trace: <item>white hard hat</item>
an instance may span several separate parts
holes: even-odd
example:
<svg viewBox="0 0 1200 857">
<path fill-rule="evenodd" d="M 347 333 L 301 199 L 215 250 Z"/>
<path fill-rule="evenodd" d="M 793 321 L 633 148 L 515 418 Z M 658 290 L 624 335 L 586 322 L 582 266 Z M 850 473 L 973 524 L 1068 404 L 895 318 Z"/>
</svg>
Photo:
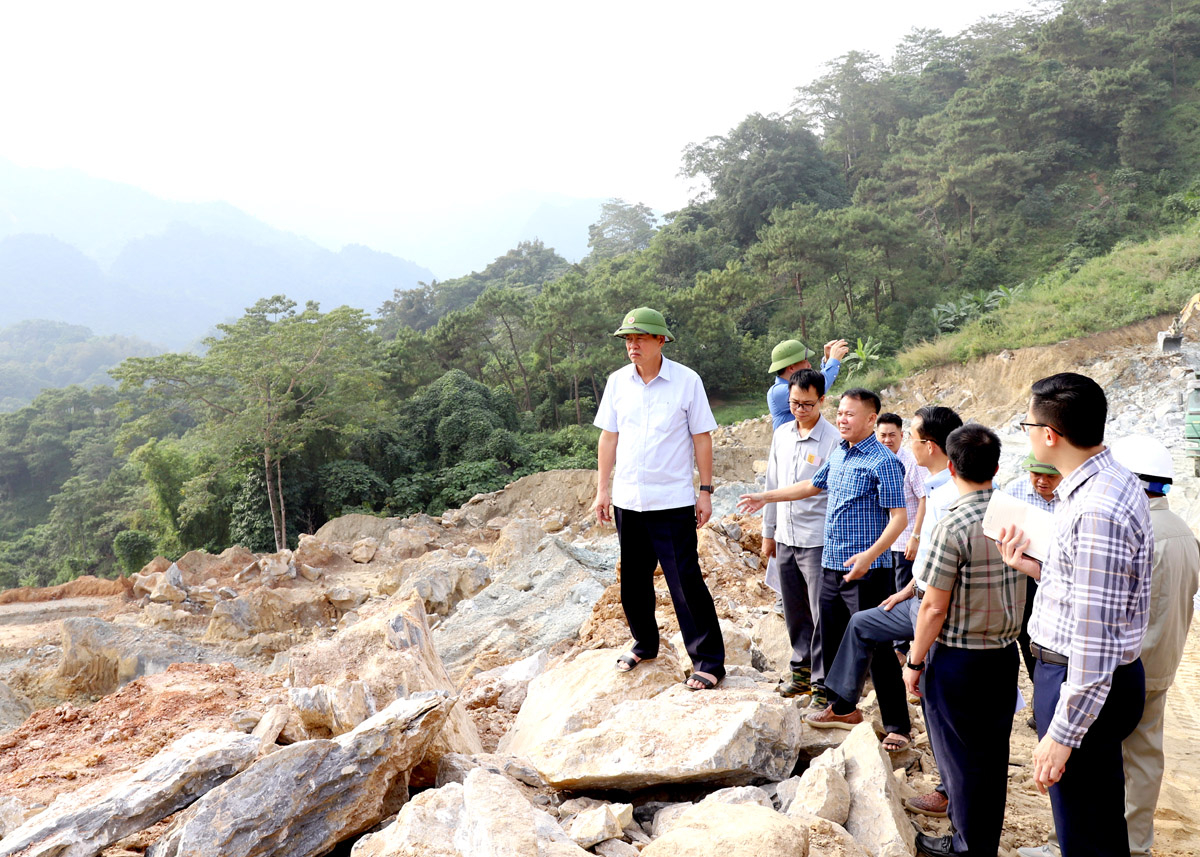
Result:
<svg viewBox="0 0 1200 857">
<path fill-rule="evenodd" d="M 1145 482 L 1164 484 L 1171 484 L 1174 476 L 1174 464 L 1171 454 L 1160 441 L 1150 435 L 1131 435 L 1117 440 L 1110 446 L 1114 459 L 1138 476 Z"/>
</svg>

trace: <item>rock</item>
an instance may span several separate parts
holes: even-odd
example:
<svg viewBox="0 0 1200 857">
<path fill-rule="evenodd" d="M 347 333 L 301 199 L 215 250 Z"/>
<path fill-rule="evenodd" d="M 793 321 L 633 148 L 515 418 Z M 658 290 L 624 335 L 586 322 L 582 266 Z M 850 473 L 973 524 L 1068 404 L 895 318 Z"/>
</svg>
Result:
<svg viewBox="0 0 1200 857">
<path fill-rule="evenodd" d="M 345 684 L 334 686 L 323 684 L 307 687 L 293 687 L 289 689 L 289 703 L 310 737 L 333 737 L 350 731 L 377 712 L 368 687 L 362 681 L 352 681 Z"/>
<path fill-rule="evenodd" d="M 332 739 L 305 741 L 280 749 L 264 757 L 237 776 L 210 792 L 181 814 L 148 853 L 152 857 L 254 857 L 261 855 L 308 857 L 327 853 L 339 842 L 374 826 L 392 810 L 396 793 L 406 794 L 406 772 L 424 756 L 428 746 L 444 723 L 452 701 L 443 693 L 396 701 L 351 732 Z"/>
<path fill-rule="evenodd" d="M 403 525 L 403 520 L 399 518 L 383 518 L 375 516 L 355 513 L 341 516 L 325 523 L 313 534 L 315 539 L 326 544 L 351 544 L 363 538 L 372 538 L 382 542 L 391 531 Z"/>
<path fill-rule="evenodd" d="M 469 710 L 493 707 L 516 716 L 526 699 L 529 682 L 547 668 L 548 660 L 547 653 L 543 650 L 520 661 L 478 674 L 464 686 L 461 703 Z"/>
<path fill-rule="evenodd" d="M 742 786 L 720 789 L 711 793 L 701 800 L 699 806 L 711 803 L 738 804 L 756 804 L 774 810 L 773 802 L 767 792 L 756 786 Z"/>
<path fill-rule="evenodd" d="M 250 564 L 255 562 L 257 558 L 253 553 L 243 547 L 235 545 L 216 555 L 203 551 L 191 551 L 180 557 L 176 564 L 182 573 L 183 585 L 190 587 L 211 579 L 217 580 L 229 578 Z"/>
<path fill-rule="evenodd" d="M 562 531 L 567 524 L 567 519 L 565 514 L 560 511 L 556 510 L 547 514 L 538 524 L 545 533 L 556 533 Z"/>
<path fill-rule="evenodd" d="M 358 540 L 351 546 L 350 557 L 354 562 L 363 564 L 371 562 L 374 558 L 378 549 L 379 543 L 379 539 L 372 537 L 367 537 Z"/>
<path fill-rule="evenodd" d="M 598 843 L 593 849 L 594 853 L 603 857 L 639 857 L 641 852 L 634 846 L 620 839 L 611 839 Z"/>
<path fill-rule="evenodd" d="M 577 638 L 581 627 L 607 586 L 615 582 L 615 574 L 609 561 L 599 555 L 567 544 L 555 536 L 545 536 L 533 554 L 512 560 L 506 570 L 496 573 L 491 584 L 469 600 L 463 600 L 434 633 L 435 642 L 450 674 L 460 680 L 484 669 L 520 659 L 539 649 L 547 649 L 565 640 Z M 474 663 L 481 653 L 487 653 L 487 661 L 481 666 Z"/>
<path fill-rule="evenodd" d="M 914 830 L 904 811 L 898 784 L 892 774 L 892 767 L 871 725 L 865 722 L 852 729 L 841 745 L 813 761 L 810 767 L 826 765 L 844 772 L 850 795 L 849 810 L 845 828 L 873 857 L 911 857 L 914 852 Z"/>
<path fill-rule="evenodd" d="M 588 853 L 572 841 L 549 814 L 530 805 L 515 786 L 504 778 L 480 768 L 470 771 L 464 784 L 451 783 L 441 788 L 421 792 L 402 808 L 395 822 L 382 830 L 358 841 L 351 851 L 352 857 L 587 857 Z"/>
<path fill-rule="evenodd" d="M 164 672 L 170 664 L 182 662 L 215 663 L 230 660 L 230 655 L 191 643 L 176 634 L 113 624 L 94 618 L 67 618 L 62 621 L 63 644 L 61 659 L 50 680 L 55 694 L 64 699 L 78 693 L 107 695 L 125 683 L 141 676 Z"/>
<path fill-rule="evenodd" d="M 622 835 L 623 826 L 608 806 L 600 806 L 579 813 L 568 824 L 566 830 L 568 836 L 581 847 L 587 849 L 605 840 L 617 838 Z"/>
<path fill-rule="evenodd" d="M 750 632 L 751 642 L 763 653 L 770 669 L 782 674 L 790 674 L 792 647 L 783 616 L 769 609 L 755 623 Z"/>
<path fill-rule="evenodd" d="M 574 659 L 554 666 L 530 682 L 524 702 L 510 730 L 499 742 L 497 751 L 523 757 L 546 741 L 599 725 L 622 703 L 633 700 L 648 700 L 683 681 L 684 673 L 672 651 L 665 651 L 656 659 L 642 663 L 629 672 L 621 672 L 614 668 L 620 650 L 598 649 L 579 653 Z"/>
<path fill-rule="evenodd" d="M 411 523 L 406 519 L 405 525 L 388 531 L 384 545 L 385 550 L 395 560 L 403 560 L 417 557 L 433 549 L 440 534 L 440 527 Z"/>
<path fill-rule="evenodd" d="M 652 826 L 652 833 L 655 838 L 661 837 L 675 827 L 684 814 L 696 805 L 690 802 L 682 802 L 664 806 L 655 813 Z"/>
<path fill-rule="evenodd" d="M 788 804 L 788 808 L 784 811 L 791 817 L 798 815 L 811 815 L 826 819 L 842 826 L 846 824 L 849 816 L 851 796 L 849 787 L 844 776 L 833 765 L 822 765 L 808 768 L 798 779 L 795 796 Z"/>
<path fill-rule="evenodd" d="M 33 703 L 24 695 L 11 689 L 6 683 L 0 680 L 0 733 L 21 725 L 34 710 Z"/>
<path fill-rule="evenodd" d="M 173 564 L 158 579 L 154 588 L 149 595 L 150 601 L 157 603 L 180 603 L 187 599 L 188 593 L 183 581 L 182 572 L 177 564 Z"/>
<path fill-rule="evenodd" d="M 546 740 L 526 752 L 527 758 L 552 787 L 572 789 L 637 789 L 668 783 L 704 782 L 719 785 L 741 785 L 763 780 L 779 781 L 790 774 L 796 762 L 801 728 L 801 711 L 788 701 L 750 679 L 729 675 L 717 691 L 691 692 L 679 684 L 649 699 L 631 700 L 615 707 L 598 725 Z"/>
<path fill-rule="evenodd" d="M 259 711 L 243 709 L 230 713 L 230 721 L 233 728 L 240 732 L 251 733 L 263 718 L 263 713 Z"/>
<path fill-rule="evenodd" d="M 349 586 L 337 586 L 327 591 L 327 597 L 332 604 L 341 614 L 354 610 L 366 602 L 369 594 L 366 590 L 359 587 Z"/>
<path fill-rule="evenodd" d="M 156 571 L 150 572 L 145 571 L 136 573 L 132 577 L 132 594 L 134 598 L 148 597 L 157 587 L 163 576 L 163 571 Z"/>
<path fill-rule="evenodd" d="M 0 840 L 22 825 L 25 815 L 25 808 L 19 800 L 10 796 L 0 796 Z"/>
<path fill-rule="evenodd" d="M 383 707 L 395 699 L 418 691 L 443 690 L 453 694 L 458 692 L 435 650 L 421 599 L 411 595 L 396 596 L 364 613 L 361 621 L 338 632 L 332 639 L 317 641 L 290 650 L 290 677 L 292 687 L 310 687 L 320 684 L 339 685 L 359 680 L 366 685 L 376 706 Z M 437 760 L 445 752 L 472 754 L 481 753 L 483 748 L 477 731 L 465 710 L 457 706 L 450 713 L 446 727 L 430 747 L 430 757 L 422 767 L 418 782 L 432 782 L 436 773 Z"/>
<path fill-rule="evenodd" d="M 719 623 L 725 646 L 726 658 L 725 663 L 726 667 L 739 666 L 753 667 L 751 634 L 745 629 L 737 626 L 725 619 L 720 619 Z M 672 636 L 670 643 L 684 664 L 691 663 L 680 631 Z"/>
<path fill-rule="evenodd" d="M 752 804 L 731 804 L 713 803 L 693 807 L 683 814 L 671 830 L 653 841 L 642 850 L 643 857 L 761 857 L 765 855 L 802 855 L 808 853 L 808 830 L 773 810 Z"/>
<path fill-rule="evenodd" d="M 809 854 L 822 857 L 873 857 L 844 827 L 826 819 L 798 812 L 790 817 L 793 823 L 807 827 Z"/>
<path fill-rule="evenodd" d="M 293 559 L 293 552 L 285 549 L 274 554 L 265 555 L 259 559 L 258 566 L 264 581 L 270 586 L 276 585 L 282 581 L 295 578 L 297 574 Z"/>
<path fill-rule="evenodd" d="M 117 781 L 102 780 L 76 791 L 63 793 L 45 810 L 6 835 L 0 843 L 1 857 L 20 853 L 25 857 L 91 857 L 121 838 L 145 828 L 174 813 L 251 764 L 258 750 L 258 741 L 242 733 L 194 732 L 180 739 L 137 768 L 135 773 Z"/>
<path fill-rule="evenodd" d="M 332 624 L 336 611 L 324 592 L 317 588 L 304 587 L 293 589 L 257 589 L 239 597 L 216 604 L 204 636 L 205 641 L 244 640 L 261 633 L 287 632 Z"/>
<path fill-rule="evenodd" d="M 427 614 L 448 615 L 461 600 L 473 597 L 491 581 L 493 574 L 480 553 L 457 557 L 447 550 L 437 550 L 392 566 L 381 576 L 377 588 L 382 595 L 413 592 L 424 601 Z"/>
<path fill-rule="evenodd" d="M 266 713 L 255 725 L 251 733 L 254 738 L 259 742 L 259 755 L 266 753 L 272 745 L 280 741 L 280 737 L 288 725 L 294 713 L 287 705 L 276 704 L 269 707 Z"/>
<path fill-rule="evenodd" d="M 515 562 L 533 553 L 536 547 L 547 534 L 535 519 L 517 519 L 504 526 L 490 555 L 490 565 L 497 571 L 506 570 Z"/>
</svg>

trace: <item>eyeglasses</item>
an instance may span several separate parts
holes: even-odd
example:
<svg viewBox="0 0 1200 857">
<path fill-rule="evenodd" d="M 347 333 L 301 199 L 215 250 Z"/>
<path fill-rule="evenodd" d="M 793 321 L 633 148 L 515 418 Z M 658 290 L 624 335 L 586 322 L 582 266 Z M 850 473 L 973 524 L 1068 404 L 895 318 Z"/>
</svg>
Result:
<svg viewBox="0 0 1200 857">
<path fill-rule="evenodd" d="M 1036 427 L 1041 427 L 1059 434 L 1063 434 L 1051 425 L 1039 423 L 1023 422 L 1017 423 L 1027 435 L 1030 429 Z"/>
<path fill-rule="evenodd" d="M 793 400 L 789 400 L 789 406 L 791 410 L 800 411 L 807 411 L 816 407 L 820 403 L 816 401 L 806 402 L 801 402 Z"/>
</svg>

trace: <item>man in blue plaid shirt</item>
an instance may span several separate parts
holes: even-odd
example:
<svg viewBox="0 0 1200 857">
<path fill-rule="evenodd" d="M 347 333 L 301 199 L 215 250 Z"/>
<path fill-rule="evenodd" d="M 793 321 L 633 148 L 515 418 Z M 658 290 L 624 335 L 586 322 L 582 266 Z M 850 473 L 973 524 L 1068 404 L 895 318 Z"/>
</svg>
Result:
<svg viewBox="0 0 1200 857">
<path fill-rule="evenodd" d="M 767 503 L 805 499 L 827 489 L 829 497 L 825 519 L 820 600 L 819 632 L 824 666 L 827 673 L 835 658 L 851 614 L 878 605 L 895 590 L 889 548 L 908 524 L 903 491 L 904 470 L 896 456 L 878 441 L 873 430 L 882 404 L 876 393 L 857 387 L 842 394 L 835 422 L 842 440 L 812 479 L 766 492 L 743 495 L 738 508 L 744 512 L 755 512 Z M 878 693 L 903 692 L 900 670 L 889 643 L 880 644 L 881 656 L 872 658 L 871 674 Z M 846 717 L 863 720 L 860 710 Z"/>
<path fill-rule="evenodd" d="M 1056 831 L 1064 857 L 1101 857 L 1130 854 L 1125 817 L 1125 794 L 1121 744 L 1139 722 L 1145 701 L 1145 676 L 1140 654 L 1148 622 L 1154 540 L 1147 498 L 1138 479 L 1118 463 L 1102 440 L 1108 405 L 1103 390 L 1090 377 L 1063 372 L 1034 383 L 1027 419 L 1022 424 L 1036 458 L 1062 472 L 1053 543 L 1044 566 L 1022 553 L 1028 541 L 1018 528 L 1001 530 L 1001 550 L 1007 564 L 1041 578 L 1029 629 L 1035 658 L 1034 699 L 1039 741 L 1033 755 L 1033 779 L 1041 791 L 1049 790 Z"/>
</svg>

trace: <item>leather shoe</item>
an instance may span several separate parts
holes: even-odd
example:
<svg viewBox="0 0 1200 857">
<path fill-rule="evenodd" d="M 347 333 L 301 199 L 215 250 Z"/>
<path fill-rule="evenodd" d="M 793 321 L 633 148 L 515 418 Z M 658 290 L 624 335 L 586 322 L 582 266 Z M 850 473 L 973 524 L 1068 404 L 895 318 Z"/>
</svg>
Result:
<svg viewBox="0 0 1200 857">
<path fill-rule="evenodd" d="M 833 705 L 829 704 L 824 710 L 815 713 L 811 713 L 806 716 L 806 721 L 811 727 L 824 729 L 833 728 L 850 730 L 864 721 L 862 712 L 856 708 L 850 714 L 838 715 L 833 712 Z"/>
<path fill-rule="evenodd" d="M 918 833 L 915 841 L 916 851 L 920 854 L 929 855 L 929 857 L 960 857 L 960 853 L 952 850 L 952 836 L 933 837 L 923 833 Z"/>
<path fill-rule="evenodd" d="M 948 816 L 948 798 L 940 792 L 936 791 L 905 800 L 905 807 L 911 811 L 931 817 L 944 818 Z"/>
<path fill-rule="evenodd" d="M 1017 849 L 1017 854 L 1021 857 L 1059 857 L 1059 851 L 1048 843 L 1040 846 L 1033 846 L 1021 847 Z"/>
</svg>

